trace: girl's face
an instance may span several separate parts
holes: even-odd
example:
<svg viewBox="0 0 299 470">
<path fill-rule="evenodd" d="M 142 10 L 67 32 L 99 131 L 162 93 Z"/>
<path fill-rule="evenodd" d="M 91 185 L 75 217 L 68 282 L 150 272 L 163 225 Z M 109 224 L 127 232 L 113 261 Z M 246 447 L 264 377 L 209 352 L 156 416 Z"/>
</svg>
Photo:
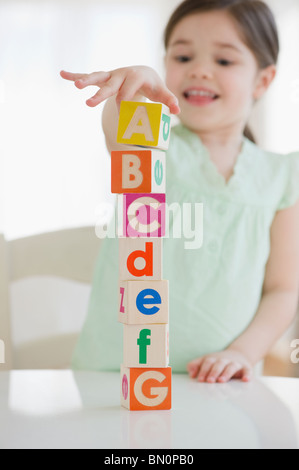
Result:
<svg viewBox="0 0 299 470">
<path fill-rule="evenodd" d="M 247 122 L 254 101 L 262 95 L 266 88 L 266 84 L 263 74 L 259 69 L 254 55 L 242 40 L 234 21 L 228 13 L 221 11 L 213 11 L 193 14 L 182 19 L 176 26 L 171 35 L 165 59 L 166 69 L 166 85 L 178 97 L 181 110 L 180 119 L 184 125 L 196 132 L 206 132 L 220 130 L 238 129 L 242 133 Z"/>
</svg>

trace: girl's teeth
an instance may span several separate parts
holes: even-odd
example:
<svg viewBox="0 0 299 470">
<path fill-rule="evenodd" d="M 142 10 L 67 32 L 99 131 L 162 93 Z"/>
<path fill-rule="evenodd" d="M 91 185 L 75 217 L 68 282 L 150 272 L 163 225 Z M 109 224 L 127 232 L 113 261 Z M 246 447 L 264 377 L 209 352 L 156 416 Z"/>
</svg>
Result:
<svg viewBox="0 0 299 470">
<path fill-rule="evenodd" d="M 216 96 L 216 95 L 210 92 L 205 91 L 201 90 L 191 90 L 187 92 L 186 91 L 186 96 L 199 96 L 215 98 Z"/>
</svg>

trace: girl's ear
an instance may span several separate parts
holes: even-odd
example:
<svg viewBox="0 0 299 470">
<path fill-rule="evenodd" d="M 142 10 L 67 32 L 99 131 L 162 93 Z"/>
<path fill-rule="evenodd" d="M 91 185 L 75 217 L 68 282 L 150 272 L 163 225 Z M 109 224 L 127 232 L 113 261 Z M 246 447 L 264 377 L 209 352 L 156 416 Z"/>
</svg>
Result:
<svg viewBox="0 0 299 470">
<path fill-rule="evenodd" d="M 254 99 L 256 100 L 260 99 L 269 87 L 276 75 L 277 69 L 275 65 L 273 64 L 259 71 L 256 84 L 253 95 Z"/>
</svg>

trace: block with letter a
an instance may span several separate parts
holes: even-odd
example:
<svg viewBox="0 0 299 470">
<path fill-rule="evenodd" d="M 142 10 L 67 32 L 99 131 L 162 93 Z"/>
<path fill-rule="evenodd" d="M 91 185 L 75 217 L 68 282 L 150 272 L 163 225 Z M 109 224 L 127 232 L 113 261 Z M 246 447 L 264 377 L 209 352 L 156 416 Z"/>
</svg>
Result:
<svg viewBox="0 0 299 470">
<path fill-rule="evenodd" d="M 167 151 L 169 144 L 171 125 L 171 120 L 168 107 L 160 103 L 149 103 L 122 101 L 120 108 L 117 142 L 123 144 L 151 147 Z"/>
<path fill-rule="evenodd" d="M 166 175 L 165 152 L 150 149 L 146 150 L 133 150 L 111 151 L 111 193 L 165 193 L 166 189 Z"/>
<path fill-rule="evenodd" d="M 120 281 L 119 316 L 119 322 L 126 324 L 133 324 L 137 325 L 142 324 L 167 324 L 169 320 L 168 281 L 162 280 L 160 281 Z"/>
<path fill-rule="evenodd" d="M 165 209 L 166 199 L 165 194 L 122 194 L 118 196 L 118 237 L 165 237 Z"/>
<path fill-rule="evenodd" d="M 121 405 L 131 410 L 170 410 L 172 398 L 171 395 L 171 367 L 146 369 L 142 368 L 128 368 L 122 365 L 121 370 Z"/>
</svg>

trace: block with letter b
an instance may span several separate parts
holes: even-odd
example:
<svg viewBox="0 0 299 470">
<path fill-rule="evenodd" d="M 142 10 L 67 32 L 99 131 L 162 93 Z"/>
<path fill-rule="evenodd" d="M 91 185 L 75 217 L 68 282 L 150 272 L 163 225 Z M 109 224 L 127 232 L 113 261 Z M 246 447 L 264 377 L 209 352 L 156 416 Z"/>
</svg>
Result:
<svg viewBox="0 0 299 470">
<path fill-rule="evenodd" d="M 111 193 L 166 193 L 166 157 L 164 151 L 150 149 L 146 150 L 134 150 L 111 151 Z"/>
<path fill-rule="evenodd" d="M 146 369 L 142 368 L 128 368 L 123 365 L 121 367 L 121 402 L 122 406 L 130 410 L 170 410 L 172 398 L 171 367 Z"/>
<path fill-rule="evenodd" d="M 122 194 L 118 196 L 118 237 L 165 237 L 166 213 L 166 198 L 165 194 L 145 194 Z"/>
<path fill-rule="evenodd" d="M 123 364 L 127 367 L 142 367 L 146 368 L 155 367 L 167 367 L 169 364 L 169 331 L 168 324 L 125 325 L 124 324 L 123 349 Z"/>
<path fill-rule="evenodd" d="M 117 142 L 123 144 L 142 146 L 157 148 L 164 150 L 168 150 L 171 127 L 171 119 L 169 109 L 164 105 L 160 103 L 149 103 L 129 101 L 122 101 L 120 107 L 119 121 L 117 138 Z"/>
<path fill-rule="evenodd" d="M 119 238 L 119 278 L 121 281 L 130 280 L 162 280 L 162 238 Z"/>
<path fill-rule="evenodd" d="M 119 322 L 132 325 L 155 324 L 167 324 L 169 320 L 169 296 L 168 281 L 164 280 L 159 281 L 120 281 L 119 286 L 120 290 L 119 305 L 119 314 L 118 318 Z"/>
</svg>

